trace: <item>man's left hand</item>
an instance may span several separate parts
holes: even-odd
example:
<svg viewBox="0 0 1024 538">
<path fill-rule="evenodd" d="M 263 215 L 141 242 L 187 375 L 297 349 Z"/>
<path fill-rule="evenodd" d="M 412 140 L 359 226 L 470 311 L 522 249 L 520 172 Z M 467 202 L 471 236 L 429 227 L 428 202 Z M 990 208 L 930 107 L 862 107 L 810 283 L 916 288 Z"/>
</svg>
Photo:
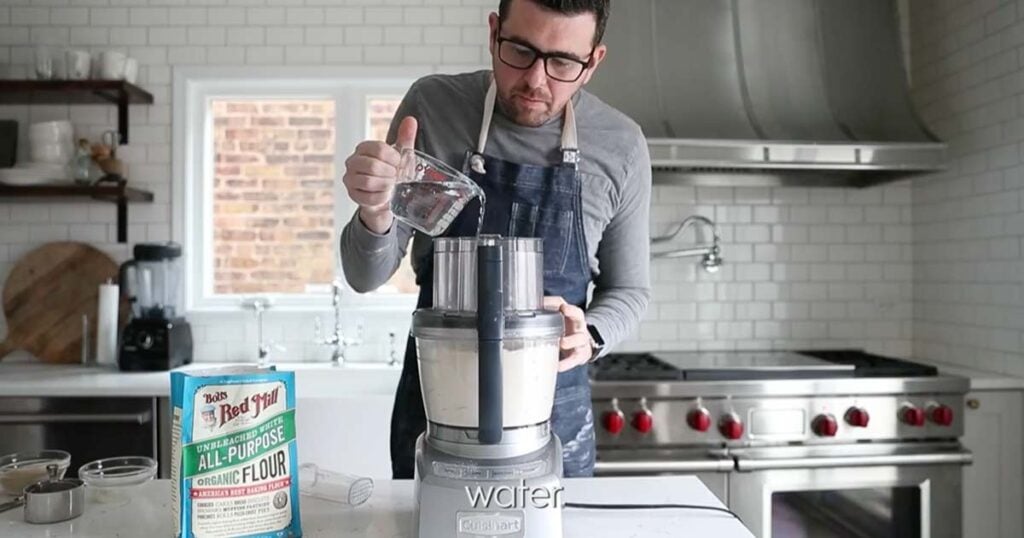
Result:
<svg viewBox="0 0 1024 538">
<path fill-rule="evenodd" d="M 588 363 L 592 357 L 593 350 L 591 337 L 587 327 L 583 310 L 567 302 L 561 297 L 548 296 L 544 298 L 544 306 L 545 310 L 558 311 L 563 315 L 564 325 L 564 333 L 560 340 L 560 353 L 559 372 L 563 372 Z"/>
</svg>

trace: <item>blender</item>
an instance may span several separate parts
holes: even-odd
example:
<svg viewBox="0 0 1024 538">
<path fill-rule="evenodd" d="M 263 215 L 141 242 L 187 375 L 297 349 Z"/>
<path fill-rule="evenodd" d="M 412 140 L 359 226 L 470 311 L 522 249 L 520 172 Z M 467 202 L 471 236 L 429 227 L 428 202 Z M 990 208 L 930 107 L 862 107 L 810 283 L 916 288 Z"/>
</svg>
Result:
<svg viewBox="0 0 1024 538">
<path fill-rule="evenodd" d="M 416 310 L 411 329 L 415 339 L 428 428 L 417 440 L 415 462 L 416 488 L 415 535 L 421 538 L 511 536 L 530 538 L 560 538 L 562 534 L 562 445 L 550 426 L 563 323 L 561 314 L 543 310 L 543 258 L 542 239 L 486 236 L 434 239 L 433 308 Z"/>
<path fill-rule="evenodd" d="M 192 338 L 190 326 L 181 315 L 178 305 L 181 274 L 181 247 L 176 242 L 135 244 L 133 251 L 133 258 L 120 266 L 119 280 L 123 293 L 128 297 L 131 310 L 131 317 L 121 336 L 118 358 L 120 370 L 135 371 L 168 370 L 192 362 Z"/>
</svg>

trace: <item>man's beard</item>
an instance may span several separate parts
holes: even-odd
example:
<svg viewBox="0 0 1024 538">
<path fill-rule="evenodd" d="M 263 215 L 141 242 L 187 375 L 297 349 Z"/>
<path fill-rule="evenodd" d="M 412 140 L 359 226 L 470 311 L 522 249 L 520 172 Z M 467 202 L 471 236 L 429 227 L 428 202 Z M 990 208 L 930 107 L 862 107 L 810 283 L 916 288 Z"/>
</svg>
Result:
<svg viewBox="0 0 1024 538">
<path fill-rule="evenodd" d="M 502 113 L 514 122 L 518 124 L 530 127 L 539 127 L 551 119 L 553 115 L 549 108 L 538 110 L 534 110 L 517 107 L 511 97 L 506 98 L 499 93 L 498 98 L 498 104 Z M 513 91 L 512 95 L 523 95 L 524 92 Z M 544 101 L 549 103 L 550 97 L 544 99 Z"/>
</svg>

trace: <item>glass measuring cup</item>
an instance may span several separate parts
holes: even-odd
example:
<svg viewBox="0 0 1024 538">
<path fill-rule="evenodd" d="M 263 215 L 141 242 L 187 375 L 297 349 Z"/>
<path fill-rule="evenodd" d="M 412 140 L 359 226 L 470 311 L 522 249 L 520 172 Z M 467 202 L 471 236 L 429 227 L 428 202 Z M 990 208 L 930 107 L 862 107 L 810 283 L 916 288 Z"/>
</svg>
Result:
<svg viewBox="0 0 1024 538">
<path fill-rule="evenodd" d="M 299 466 L 299 489 L 301 494 L 349 506 L 357 506 L 363 503 L 371 496 L 373 488 L 373 479 L 324 469 L 313 463 L 305 463 Z"/>
<path fill-rule="evenodd" d="M 447 229 L 472 198 L 479 196 L 483 205 L 484 197 L 482 189 L 470 178 L 439 160 L 423 152 L 410 148 L 400 149 L 401 154 L 395 190 L 390 203 L 391 211 L 397 219 L 430 236 L 439 236 Z"/>
</svg>

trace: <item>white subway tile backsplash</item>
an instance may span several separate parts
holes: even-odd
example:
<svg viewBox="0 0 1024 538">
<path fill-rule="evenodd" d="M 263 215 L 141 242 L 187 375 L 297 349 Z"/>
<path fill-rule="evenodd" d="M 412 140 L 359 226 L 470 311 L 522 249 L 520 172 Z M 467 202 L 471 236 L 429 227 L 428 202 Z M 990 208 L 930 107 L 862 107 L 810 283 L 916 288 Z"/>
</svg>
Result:
<svg viewBox="0 0 1024 538">
<path fill-rule="evenodd" d="M 325 16 L 324 8 L 307 8 L 290 8 L 286 10 L 286 15 L 285 22 L 289 25 L 320 25 L 324 24 Z"/>
<path fill-rule="evenodd" d="M 1017 215 L 1021 201 L 1003 196 L 1005 190 L 1021 191 L 1024 168 L 1005 147 L 1000 154 L 989 150 L 1023 140 L 1024 135 L 989 147 L 983 145 L 1012 127 L 989 129 L 979 123 L 977 129 L 964 129 L 968 150 L 958 150 L 957 170 L 974 169 L 966 195 L 978 197 L 954 225 L 948 222 L 947 194 L 962 191 L 961 182 L 947 181 L 941 194 L 911 187 L 910 182 L 864 189 L 785 187 L 706 187 L 656 186 L 651 218 L 652 234 L 666 233 L 683 218 L 700 213 L 718 223 L 724 267 L 714 276 L 701 271 L 696 258 L 654 261 L 652 303 L 638 334 L 620 349 L 759 349 L 847 343 L 878 350 L 910 350 L 912 277 L 986 280 L 985 286 L 1013 286 L 1003 282 L 1010 265 L 973 277 L 966 257 L 954 268 L 938 257 L 931 265 L 913 265 L 917 237 L 931 238 L 923 253 L 941 253 L 943 244 L 958 238 L 958 252 L 1012 262 L 1020 257 Z M 121 149 L 133 183 L 154 192 L 155 203 L 131 206 L 129 236 L 134 240 L 164 240 L 170 237 L 171 152 L 170 139 L 172 68 L 179 65 L 381 65 L 406 64 L 447 66 L 488 64 L 486 17 L 498 6 L 491 0 L 77 0 L 54 7 L 35 2 L 0 7 L 0 62 L 11 61 L 13 72 L 30 72 L 36 43 L 122 49 L 140 60 L 142 85 L 154 95 L 157 105 L 132 108 L 132 145 Z M 49 213 L 54 204 L 0 204 L 0 258 L 14 258 L 47 236 L 105 244 L 114 242 L 114 206 L 89 202 Z M 245 336 L 251 329 L 245 324 L 199 317 L 193 323 L 200 360 L 252 357 Z M 991 120 L 1019 105 L 1007 99 L 1023 89 L 999 95 L 1014 74 L 1008 72 L 1000 83 L 982 90 L 966 85 L 932 93 L 936 104 L 954 94 L 980 103 L 963 109 L 950 128 Z M 15 107 L 28 120 L 72 118 L 90 136 L 108 128 L 116 118 L 107 107 Z M 326 351 L 299 338 L 286 344 L 300 359 L 325 359 Z M 874 301 L 886 301 L 886 323 L 851 315 L 878 308 Z M 982 287 L 974 295 L 1004 301 L 1013 294 Z M 1006 69 L 995 52 L 982 69 Z M 680 247 L 696 242 L 699 235 L 689 232 L 677 240 Z M 920 216 L 912 211 L 911 193 L 924 206 Z M 932 219 L 936 225 L 914 226 L 918 218 Z M 295 333 L 308 329 L 308 323 L 295 322 Z M 990 160 L 1008 168 L 989 171 Z M 936 70 L 935 85 L 948 81 Z M 270 331 L 284 331 L 282 324 L 271 324 Z M 968 54 L 964 69 L 975 63 Z M 999 234 L 985 235 L 998 225 Z"/>
<path fill-rule="evenodd" d="M 149 44 L 162 46 L 171 45 L 183 45 L 189 42 L 185 27 L 158 27 L 149 29 Z"/>
<path fill-rule="evenodd" d="M 814 188 L 809 190 L 809 203 L 812 205 L 839 205 L 845 203 L 846 189 L 836 188 Z"/>
<path fill-rule="evenodd" d="M 64 8 L 51 10 L 49 23 L 56 26 L 71 26 L 88 24 L 89 20 L 89 12 L 88 8 L 78 7 L 68 7 Z"/>
<path fill-rule="evenodd" d="M 248 27 L 229 28 L 226 33 L 226 40 L 229 45 L 256 45 L 263 44 L 265 40 L 265 28 L 252 26 Z"/>
<path fill-rule="evenodd" d="M 847 229 L 845 226 L 830 224 L 822 224 L 809 227 L 809 242 L 817 244 L 829 244 L 842 243 L 846 241 L 846 235 Z M 808 228 L 804 227 L 805 231 Z"/>
<path fill-rule="evenodd" d="M 158 26 L 167 24 L 169 17 L 169 13 L 168 8 L 160 7 L 131 7 L 129 14 L 130 24 L 134 26 Z"/>
<path fill-rule="evenodd" d="M 403 48 L 399 46 L 368 46 L 364 48 L 364 57 L 365 61 L 375 64 L 397 64 L 401 63 L 403 55 Z"/>
<path fill-rule="evenodd" d="M 50 9 L 43 7 L 12 7 L 10 10 L 10 24 L 17 26 L 39 26 L 49 24 L 50 20 Z"/>
<path fill-rule="evenodd" d="M 244 8 L 238 7 L 212 7 L 207 9 L 207 21 L 211 24 L 226 26 L 232 26 L 243 25 L 247 23 L 247 12 Z"/>
<path fill-rule="evenodd" d="M 209 21 L 209 11 L 205 8 L 197 8 L 192 7 L 188 8 L 177 8 L 169 10 L 168 24 L 173 25 L 182 25 L 186 26 L 193 25 L 206 25 L 208 21 L 215 24 L 222 24 L 216 21 Z"/>
<path fill-rule="evenodd" d="M 246 19 L 248 24 L 252 26 L 265 25 L 279 25 L 286 20 L 286 9 L 279 7 L 255 7 L 246 10 Z"/>
<path fill-rule="evenodd" d="M 482 11 L 478 8 L 466 7 L 444 7 L 442 13 L 442 23 L 451 26 L 459 26 L 482 25 L 486 24 L 486 19 Z"/>
<path fill-rule="evenodd" d="M 325 62 L 329 64 L 357 64 L 362 62 L 362 48 L 354 46 L 327 46 L 325 49 Z"/>
<path fill-rule="evenodd" d="M 382 27 L 366 26 L 345 27 L 345 43 L 352 45 L 378 45 L 383 43 L 383 32 Z"/>
<path fill-rule="evenodd" d="M 457 31 L 456 29 L 444 26 L 432 26 L 424 28 L 424 43 L 430 45 L 448 45 L 460 43 L 461 37 L 461 32 Z"/>
</svg>

